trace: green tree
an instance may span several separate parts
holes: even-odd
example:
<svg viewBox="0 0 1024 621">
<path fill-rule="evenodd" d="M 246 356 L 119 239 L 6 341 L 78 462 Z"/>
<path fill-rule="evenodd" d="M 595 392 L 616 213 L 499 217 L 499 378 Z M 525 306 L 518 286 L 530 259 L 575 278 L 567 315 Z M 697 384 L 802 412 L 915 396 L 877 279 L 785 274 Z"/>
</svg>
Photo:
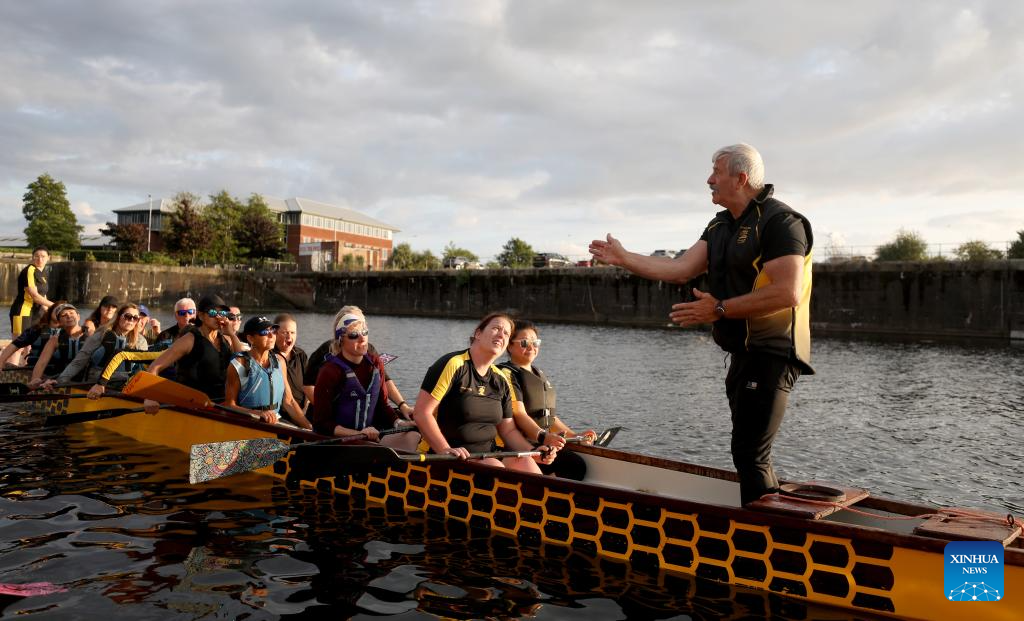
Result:
<svg viewBox="0 0 1024 621">
<path fill-rule="evenodd" d="M 955 249 L 954 253 L 960 261 L 975 262 L 998 259 L 1002 259 L 1002 252 L 998 250 L 990 248 L 988 244 L 979 240 L 972 240 L 962 244 Z"/>
<path fill-rule="evenodd" d="M 416 253 L 414 261 L 415 269 L 430 270 L 437 270 L 442 268 L 442 261 L 434 255 L 430 250 L 426 250 L 421 253 Z"/>
<path fill-rule="evenodd" d="M 918 232 L 900 229 L 893 241 L 879 246 L 876 251 L 876 261 L 922 261 L 927 260 L 927 244 Z"/>
<path fill-rule="evenodd" d="M 78 223 L 67 198 L 65 184 L 44 173 L 27 186 L 27 191 L 23 196 L 23 213 L 28 223 L 24 231 L 30 247 L 45 245 L 52 251 L 65 251 L 78 249 L 80 245 L 79 235 L 83 229 Z"/>
<path fill-rule="evenodd" d="M 124 224 L 119 224 L 108 222 L 105 229 L 100 229 L 100 234 L 111 237 L 118 250 L 127 252 L 133 261 L 138 259 L 146 249 L 148 231 L 146 225 L 140 223 Z"/>
<path fill-rule="evenodd" d="M 241 209 L 240 215 L 236 223 L 233 236 L 237 246 L 238 253 L 249 260 L 278 259 L 284 256 L 286 249 L 284 237 L 284 226 L 278 220 L 275 214 L 270 210 L 262 196 L 254 193 L 249 198 L 247 202 Z"/>
<path fill-rule="evenodd" d="M 169 216 L 164 233 L 164 239 L 167 249 L 176 257 L 194 264 L 198 255 L 208 247 L 210 236 L 209 225 L 199 212 L 199 196 L 186 192 L 181 192 L 174 197 L 175 209 Z"/>
<path fill-rule="evenodd" d="M 394 247 L 390 258 L 387 263 L 388 269 L 401 270 L 405 270 L 414 269 L 414 261 L 415 259 L 413 251 L 408 243 L 401 243 Z"/>
<path fill-rule="evenodd" d="M 478 261 L 478 256 L 470 251 L 466 249 L 455 246 L 454 241 L 450 241 L 448 245 L 445 246 L 441 261 L 444 261 L 458 257 L 463 257 L 469 261 L 474 262 Z"/>
<path fill-rule="evenodd" d="M 206 221 L 209 232 L 209 240 L 205 251 L 213 260 L 223 265 L 233 263 L 239 253 L 239 243 L 237 239 L 237 233 L 241 230 L 240 221 L 244 208 L 240 201 L 229 194 L 225 189 L 210 197 L 210 202 L 202 210 L 202 217 Z"/>
<path fill-rule="evenodd" d="M 1007 258 L 1014 259 L 1024 259 L 1024 230 L 1022 230 L 1017 232 L 1019 238 L 1013 242 L 1010 246 L 1007 253 Z"/>
<path fill-rule="evenodd" d="M 531 267 L 533 258 L 535 253 L 531 246 L 524 241 L 514 236 L 503 246 L 502 251 L 496 258 L 497 262 L 503 267 L 516 268 Z"/>
<path fill-rule="evenodd" d="M 350 253 L 348 254 L 344 254 L 338 264 L 338 269 L 347 271 L 362 270 L 365 266 L 365 257 L 361 255 L 355 255 Z"/>
</svg>

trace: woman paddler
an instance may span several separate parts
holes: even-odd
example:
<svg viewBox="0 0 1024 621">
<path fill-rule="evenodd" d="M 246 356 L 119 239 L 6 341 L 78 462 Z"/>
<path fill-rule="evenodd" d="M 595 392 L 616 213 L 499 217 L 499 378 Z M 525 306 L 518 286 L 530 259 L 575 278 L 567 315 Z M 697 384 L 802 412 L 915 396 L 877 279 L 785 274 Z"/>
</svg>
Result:
<svg viewBox="0 0 1024 621">
<path fill-rule="evenodd" d="M 454 455 L 464 459 L 472 452 L 484 452 L 496 449 L 496 438 L 500 435 L 507 450 L 530 451 L 535 448 L 519 431 L 514 420 L 514 391 L 509 379 L 493 364 L 505 350 L 514 328 L 513 320 L 504 313 L 493 313 L 484 317 L 473 332 L 469 349 L 448 354 L 437 360 L 426 372 L 412 417 L 434 453 Z M 547 447 L 548 451 L 543 457 L 525 458 L 506 458 L 503 463 L 495 459 L 485 459 L 484 463 L 540 474 L 538 462 L 549 463 L 556 457 L 557 448 Z"/>
<path fill-rule="evenodd" d="M 337 317 L 334 324 L 335 334 L 328 357 L 319 371 L 315 385 L 311 419 L 315 430 L 321 434 L 341 437 L 362 434 L 369 440 L 379 440 L 384 445 L 407 450 L 414 450 L 421 437 L 415 430 L 380 437 L 380 430 L 409 423 L 399 420 L 388 405 L 384 377 L 383 361 L 368 352 L 368 326 L 364 315 L 348 313 Z"/>
<path fill-rule="evenodd" d="M 246 410 L 269 423 L 277 423 L 282 408 L 296 425 L 306 429 L 312 428 L 293 398 L 284 373 L 284 362 L 274 349 L 278 325 L 264 316 L 251 317 L 244 325 L 243 334 L 251 348 L 247 351 L 236 355 L 227 370 L 224 405 Z"/>
<path fill-rule="evenodd" d="M 75 357 L 87 338 L 86 332 L 79 322 L 80 317 L 76 307 L 68 303 L 56 303 L 51 314 L 58 320 L 60 331 L 57 336 L 48 339 L 37 360 L 28 385 L 33 388 L 39 386 L 44 380 L 44 375 L 56 375 L 62 372 Z"/>
<path fill-rule="evenodd" d="M 44 381 L 40 387 L 45 390 L 49 389 L 56 383 L 65 383 L 81 377 L 88 382 L 97 382 L 89 391 L 88 396 L 92 399 L 99 398 L 105 390 L 104 386 L 106 382 L 101 375 L 114 356 L 123 351 L 132 351 L 143 352 L 148 350 L 148 344 L 141 334 L 140 317 L 137 304 L 127 303 L 120 307 L 114 320 L 100 326 L 97 331 L 87 338 L 73 359 L 56 378 Z M 125 361 L 118 369 L 111 379 L 124 380 L 130 373 L 132 363 Z"/>
<path fill-rule="evenodd" d="M 580 437 L 584 442 L 592 444 L 597 435 L 592 429 L 578 434 L 563 423 L 556 414 L 557 395 L 553 385 L 543 371 L 534 364 L 540 350 L 539 330 L 533 322 L 525 320 L 517 320 L 514 334 L 508 345 L 509 361 L 498 366 L 509 376 L 516 395 L 516 402 L 513 406 L 517 425 L 526 438 L 534 438 L 538 444 L 545 444 L 561 448 L 565 443 L 564 437 Z M 543 473 L 576 480 L 583 480 L 586 473 L 586 464 L 577 453 L 570 451 L 560 451 L 553 463 L 540 466 Z"/>
<path fill-rule="evenodd" d="M 229 307 L 219 295 L 213 294 L 202 297 L 197 306 L 197 324 L 187 328 L 182 335 L 149 366 L 148 371 L 157 374 L 174 364 L 176 369 L 176 381 L 204 393 L 212 400 L 223 399 L 227 370 L 234 353 L 242 351 L 242 345 L 236 334 L 224 334 L 228 321 Z M 145 404 L 147 413 L 156 413 L 159 409 L 159 402 L 146 399 Z"/>
</svg>

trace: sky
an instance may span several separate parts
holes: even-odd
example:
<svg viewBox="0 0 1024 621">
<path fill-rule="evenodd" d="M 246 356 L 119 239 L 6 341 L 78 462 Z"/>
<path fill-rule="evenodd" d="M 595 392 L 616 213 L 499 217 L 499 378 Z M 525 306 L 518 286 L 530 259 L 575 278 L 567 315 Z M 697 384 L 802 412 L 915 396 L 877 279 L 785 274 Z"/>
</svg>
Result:
<svg viewBox="0 0 1024 621">
<path fill-rule="evenodd" d="M 970 239 L 1005 245 L 1024 227 L 1024 112 L 1024 2 L 998 1 L 735 2 L 500 0 L 418 1 L 108 1 L 8 0 L 0 5 L 0 233 L 22 231 L 21 199 L 29 183 L 45 172 L 64 182 L 79 223 L 91 232 L 116 219 L 111 210 L 181 191 L 308 198 L 350 207 L 401 229 L 394 241 L 439 254 L 448 241 L 491 259 L 512 236 L 522 238 L 537 250 L 585 258 L 590 240 L 611 233 L 637 252 L 690 247 L 715 212 L 706 183 L 715 149 L 743 141 L 760 149 L 776 196 L 812 220 L 818 256 L 835 252 L 866 254 L 908 229 L 945 252 Z"/>
</svg>

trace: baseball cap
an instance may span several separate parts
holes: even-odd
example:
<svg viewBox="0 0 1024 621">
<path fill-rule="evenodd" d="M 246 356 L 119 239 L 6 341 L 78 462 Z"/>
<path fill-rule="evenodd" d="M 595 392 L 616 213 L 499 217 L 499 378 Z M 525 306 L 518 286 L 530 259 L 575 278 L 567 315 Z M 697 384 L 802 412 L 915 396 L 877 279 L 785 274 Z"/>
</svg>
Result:
<svg viewBox="0 0 1024 621">
<path fill-rule="evenodd" d="M 278 326 L 265 316 L 255 316 L 247 320 L 243 328 L 243 334 L 255 334 L 267 328 L 277 328 Z"/>
<path fill-rule="evenodd" d="M 219 308 L 228 309 L 228 306 L 222 297 L 216 294 L 212 294 L 202 297 L 197 305 L 197 310 L 200 314 L 213 308 Z"/>
</svg>

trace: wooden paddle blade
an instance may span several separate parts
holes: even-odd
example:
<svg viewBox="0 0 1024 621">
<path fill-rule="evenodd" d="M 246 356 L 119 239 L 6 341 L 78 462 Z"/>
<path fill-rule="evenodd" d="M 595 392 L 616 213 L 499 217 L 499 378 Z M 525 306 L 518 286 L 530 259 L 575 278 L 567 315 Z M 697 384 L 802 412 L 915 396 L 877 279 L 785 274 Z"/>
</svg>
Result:
<svg viewBox="0 0 1024 621">
<path fill-rule="evenodd" d="M 203 409 L 213 407 L 213 404 L 205 393 L 146 371 L 140 371 L 133 376 L 123 388 L 122 393 L 128 395 L 137 396 L 181 407 Z"/>
<path fill-rule="evenodd" d="M 134 408 L 129 408 L 80 412 L 51 415 L 46 417 L 44 426 L 50 427 L 113 418 L 129 414 L 142 412 L 146 409 L 143 407 L 138 407 Z"/>
<path fill-rule="evenodd" d="M 227 476 L 251 471 L 272 464 L 288 453 L 292 448 L 289 443 L 273 438 L 258 438 L 254 439 L 192 445 L 190 452 L 190 483 L 194 484 L 208 481 Z"/>
</svg>

